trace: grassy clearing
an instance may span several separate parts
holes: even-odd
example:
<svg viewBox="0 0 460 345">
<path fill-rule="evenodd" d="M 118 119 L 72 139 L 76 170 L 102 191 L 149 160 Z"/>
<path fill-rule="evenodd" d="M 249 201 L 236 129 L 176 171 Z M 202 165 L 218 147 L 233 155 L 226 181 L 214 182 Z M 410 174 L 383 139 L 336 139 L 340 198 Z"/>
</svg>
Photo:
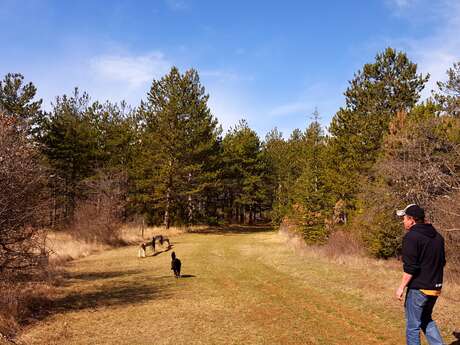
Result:
<svg viewBox="0 0 460 345">
<path fill-rule="evenodd" d="M 135 344 L 139 343 L 172 344 L 403 344 L 404 326 L 402 305 L 392 298 L 399 281 L 401 272 L 377 261 L 360 263 L 356 260 L 335 262 L 315 254 L 304 252 L 300 255 L 291 247 L 286 245 L 286 239 L 274 231 L 240 233 L 241 229 L 230 229 L 226 232 L 176 234 L 173 240 L 174 250 L 182 261 L 184 278 L 175 280 L 170 271 L 170 251 L 164 251 L 144 259 L 137 259 L 137 247 L 133 246 L 101 252 L 67 264 L 67 277 L 59 291 L 50 314 L 28 328 L 18 338 L 18 343 L 37 344 Z M 455 340 L 449 335 L 459 324 L 460 301 L 455 300 L 459 288 L 448 284 L 437 308 L 436 315 L 448 344 Z"/>
</svg>

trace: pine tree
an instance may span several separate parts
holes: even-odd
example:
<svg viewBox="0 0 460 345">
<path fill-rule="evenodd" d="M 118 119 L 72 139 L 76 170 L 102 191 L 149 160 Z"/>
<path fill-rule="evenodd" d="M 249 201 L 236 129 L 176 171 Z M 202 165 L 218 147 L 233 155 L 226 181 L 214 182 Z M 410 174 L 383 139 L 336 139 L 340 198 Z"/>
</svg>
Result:
<svg viewBox="0 0 460 345">
<path fill-rule="evenodd" d="M 164 225 L 168 228 L 173 222 L 180 223 L 192 223 L 197 221 L 203 216 L 206 190 L 211 188 L 216 176 L 214 159 L 218 152 L 220 129 L 207 104 L 209 98 L 200 82 L 198 74 L 193 68 L 182 74 L 174 66 L 169 73 L 159 80 L 154 80 L 148 95 L 147 102 L 141 105 L 139 114 L 145 124 L 142 137 L 143 154 L 139 161 L 145 168 L 138 181 L 147 189 L 145 198 L 149 203 L 150 214 L 153 209 L 162 214 Z"/>
<path fill-rule="evenodd" d="M 26 129 L 30 134 L 35 132 L 34 126 L 44 114 L 41 110 L 42 100 L 34 100 L 37 90 L 31 81 L 24 85 L 24 76 L 18 73 L 8 73 L 0 83 L 0 110 L 4 116 L 13 116 L 21 121 L 19 124 Z"/>
<path fill-rule="evenodd" d="M 234 128 L 230 130 L 224 138 L 222 143 L 223 151 L 223 160 L 224 168 L 223 181 L 227 203 L 226 214 L 227 212 L 227 219 L 243 223 L 247 222 L 251 224 L 255 222 L 256 214 L 270 207 L 271 199 L 270 190 L 267 179 L 267 162 L 262 149 L 262 145 L 257 133 L 250 129 L 246 121 L 242 120 Z"/>
<path fill-rule="evenodd" d="M 291 204 L 291 199 L 288 191 L 292 185 L 292 175 L 291 162 L 289 158 L 289 144 L 283 139 L 282 134 L 277 128 L 275 128 L 266 135 L 263 147 L 264 153 L 267 160 L 267 175 L 269 182 L 269 187 L 273 196 L 271 215 L 271 220 L 274 225 L 278 226 L 286 215 Z"/>
<path fill-rule="evenodd" d="M 132 164 L 133 149 L 135 142 L 135 122 L 134 111 L 123 102 L 119 105 L 108 102 L 102 104 L 97 101 L 89 106 L 85 111 L 84 118 L 88 125 L 92 127 L 95 133 L 96 149 L 94 156 L 94 169 L 106 169 L 117 171 L 126 171 Z"/>
<path fill-rule="evenodd" d="M 356 195 L 359 191 L 359 184 L 363 176 L 365 177 L 375 161 L 382 144 L 383 137 L 388 131 L 389 122 L 399 111 L 408 112 L 415 105 L 428 78 L 417 73 L 417 66 L 408 59 L 405 53 L 388 48 L 383 53 L 377 54 L 375 62 L 364 65 L 363 70 L 357 73 L 345 93 L 346 99 L 346 105 L 337 112 L 332 121 L 329 130 L 331 137 L 328 158 L 331 164 L 328 172 L 329 187 L 334 191 L 336 200 L 344 200 L 349 208 L 355 208 Z"/>
<path fill-rule="evenodd" d="M 453 64 L 453 67 L 449 68 L 447 71 L 448 80 L 445 82 L 437 82 L 437 84 L 440 92 L 434 93 L 434 97 L 445 113 L 451 116 L 460 117 L 460 61 Z"/>
<path fill-rule="evenodd" d="M 309 243 L 319 243 L 324 242 L 327 238 L 329 229 L 325 225 L 326 218 L 330 215 L 331 205 L 330 194 L 326 188 L 325 179 L 325 137 L 321 127 L 318 121 L 318 114 L 316 113 L 315 119 L 309 126 L 303 136 L 303 143 L 301 169 L 301 173 L 295 182 L 292 192 L 293 198 L 293 202 L 292 217 L 296 220 L 302 231 L 305 239 Z"/>
<path fill-rule="evenodd" d="M 57 199 L 55 204 L 62 205 L 63 211 L 62 220 L 67 221 L 72 220 L 78 193 L 77 189 L 79 182 L 88 177 L 94 172 L 94 163 L 98 154 L 97 139 L 98 135 L 96 129 L 92 124 L 87 112 L 89 107 L 89 97 L 87 93 L 80 94 L 76 88 L 74 94 L 70 97 L 66 95 L 56 98 L 53 111 L 45 118 L 41 122 L 40 126 L 42 134 L 40 138 L 42 150 L 45 155 L 50 166 L 55 172 L 53 179 L 53 189 Z"/>
</svg>

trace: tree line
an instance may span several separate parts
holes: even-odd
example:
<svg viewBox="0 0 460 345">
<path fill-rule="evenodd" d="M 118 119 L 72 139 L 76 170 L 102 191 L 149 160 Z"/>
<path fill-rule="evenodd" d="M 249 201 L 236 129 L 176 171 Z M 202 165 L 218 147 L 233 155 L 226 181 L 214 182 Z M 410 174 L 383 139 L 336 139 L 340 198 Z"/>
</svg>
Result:
<svg viewBox="0 0 460 345">
<path fill-rule="evenodd" d="M 0 210 L 17 210 L 11 217 L 32 209 L 17 225 L 2 223 L 0 239 L 1 267 L 6 267 L 7 257 L 26 235 L 13 240 L 18 231 L 38 225 L 59 228 L 73 227 L 85 239 L 115 241 L 117 225 L 137 217 L 152 225 L 178 225 L 271 222 L 276 225 L 289 222 L 310 243 L 325 243 L 334 231 L 351 231 L 373 256 L 388 257 L 398 254 L 401 236 L 400 225 L 393 215 L 394 210 L 406 203 L 417 202 L 433 211 L 431 217 L 449 229 L 453 240 L 458 232 L 460 193 L 460 62 L 447 71 L 447 81 L 439 82 L 438 88 L 427 101 L 420 102 L 420 95 L 430 76 L 418 73 L 416 64 L 403 53 L 388 47 L 355 74 L 344 94 L 346 103 L 337 111 L 327 129 L 322 127 L 317 110 L 305 130 L 295 129 L 287 139 L 275 128 L 262 139 L 243 119 L 225 134 L 208 105 L 208 96 L 196 70 L 191 69 L 181 73 L 175 66 L 163 77 L 153 81 L 143 101 L 135 108 L 124 103 L 100 102 L 76 88 L 73 93 L 56 97 L 50 111 L 44 111 L 35 86 L 26 82 L 21 74 L 7 74 L 0 83 L 0 120 L 3 146 L 0 158 L 3 193 Z M 35 198 L 28 196 L 11 202 L 28 183 Z M 85 228 L 98 226 L 95 231 L 85 233 Z"/>
</svg>

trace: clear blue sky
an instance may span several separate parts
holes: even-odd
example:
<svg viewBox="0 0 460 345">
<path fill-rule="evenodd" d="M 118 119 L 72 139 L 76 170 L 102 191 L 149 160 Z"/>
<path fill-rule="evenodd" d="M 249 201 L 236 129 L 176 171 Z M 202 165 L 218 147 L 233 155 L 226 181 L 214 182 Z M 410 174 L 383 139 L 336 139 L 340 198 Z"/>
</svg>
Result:
<svg viewBox="0 0 460 345">
<path fill-rule="evenodd" d="M 75 86 L 88 92 L 93 99 L 119 101 L 124 99 L 135 107 L 145 95 L 153 78 L 160 78 L 174 64 L 183 71 L 192 67 L 197 69 L 210 96 L 210 107 L 225 129 L 244 117 L 262 137 L 276 125 L 287 137 L 293 128 L 306 128 L 316 106 L 325 126 L 344 101 L 343 93 L 353 75 L 364 63 L 372 61 L 376 53 L 389 46 L 406 51 L 422 72 L 433 75 L 424 97 L 428 95 L 436 80 L 445 79 L 445 70 L 460 58 L 460 1 L 454 0 L 269 1 L 127 0 L 81 0 L 77 1 L 47 0 L 0 0 L 0 18 L 3 42 L 0 58 L 0 76 L 10 72 L 20 72 L 37 86 L 39 97 L 43 98 L 47 109 L 55 96 L 70 93 Z"/>
</svg>

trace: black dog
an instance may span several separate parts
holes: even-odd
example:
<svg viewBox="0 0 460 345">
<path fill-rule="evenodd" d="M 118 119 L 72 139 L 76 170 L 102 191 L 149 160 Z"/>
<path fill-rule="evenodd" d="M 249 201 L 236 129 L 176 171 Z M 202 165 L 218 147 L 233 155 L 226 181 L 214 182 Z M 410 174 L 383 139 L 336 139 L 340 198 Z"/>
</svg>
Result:
<svg viewBox="0 0 460 345">
<path fill-rule="evenodd" d="M 171 271 L 172 269 L 176 278 L 180 278 L 181 265 L 181 261 L 177 258 L 176 257 L 175 252 L 172 252 L 171 255 L 172 260 L 171 263 Z"/>
<path fill-rule="evenodd" d="M 155 253 L 155 239 L 156 241 L 155 237 L 156 236 L 152 237 L 151 245 L 154 253 Z"/>
</svg>

